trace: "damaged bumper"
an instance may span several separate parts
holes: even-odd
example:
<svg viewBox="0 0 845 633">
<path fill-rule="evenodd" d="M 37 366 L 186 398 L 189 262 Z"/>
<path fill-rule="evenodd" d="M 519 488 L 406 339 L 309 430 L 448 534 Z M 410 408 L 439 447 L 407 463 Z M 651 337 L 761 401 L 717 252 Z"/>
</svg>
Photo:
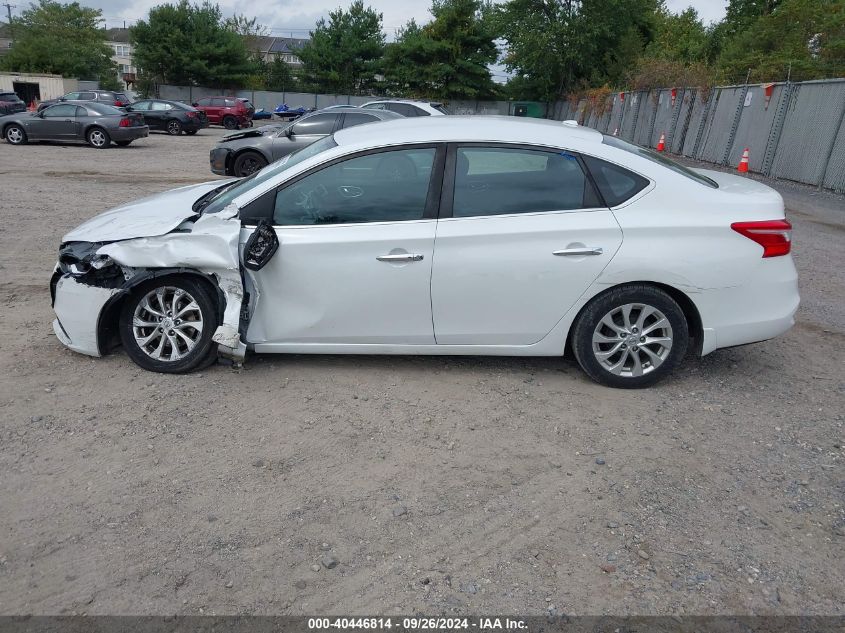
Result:
<svg viewBox="0 0 845 633">
<path fill-rule="evenodd" d="M 115 296 L 125 292 L 118 288 L 106 288 L 89 285 L 80 282 L 70 275 L 62 275 L 56 280 L 54 294 L 54 310 L 57 318 L 53 322 L 53 329 L 57 337 L 66 346 L 72 350 L 86 355 L 98 357 L 102 355 L 98 339 L 98 325 L 100 316 L 104 308 Z"/>
</svg>

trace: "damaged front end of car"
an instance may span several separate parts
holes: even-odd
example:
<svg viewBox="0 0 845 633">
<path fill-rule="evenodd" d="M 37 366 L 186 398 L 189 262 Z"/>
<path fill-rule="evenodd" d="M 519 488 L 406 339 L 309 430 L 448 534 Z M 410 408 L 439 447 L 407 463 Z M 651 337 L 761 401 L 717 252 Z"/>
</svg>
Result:
<svg viewBox="0 0 845 633">
<path fill-rule="evenodd" d="M 136 228 L 137 237 L 128 237 L 114 217 L 109 223 L 101 221 L 95 226 L 79 228 L 65 236 L 51 282 L 51 294 L 56 318 L 53 323 L 54 332 L 63 344 L 75 351 L 92 356 L 102 356 L 118 342 L 117 322 L 122 303 L 136 286 L 153 278 L 174 275 L 200 277 L 217 291 L 218 324 L 212 338 L 220 355 L 237 362 L 243 361 L 247 350 L 240 329 L 244 289 L 239 259 L 240 222 L 236 205 L 230 205 L 220 212 L 205 214 L 190 212 L 172 215 L 166 232 L 161 232 L 168 225 L 163 223 Z"/>
</svg>

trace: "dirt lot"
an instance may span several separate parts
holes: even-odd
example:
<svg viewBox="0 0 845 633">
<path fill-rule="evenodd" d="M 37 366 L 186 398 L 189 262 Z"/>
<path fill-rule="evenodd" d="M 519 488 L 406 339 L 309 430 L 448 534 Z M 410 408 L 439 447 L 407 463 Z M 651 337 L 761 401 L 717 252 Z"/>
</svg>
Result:
<svg viewBox="0 0 845 633">
<path fill-rule="evenodd" d="M 0 438 L 0 614 L 315 613 L 490 612 L 528 614 L 845 614 L 845 427 L 845 247 L 845 201 L 814 189 L 778 184 L 788 201 L 804 298 L 795 329 L 778 340 L 715 353 L 686 363 L 675 377 L 648 391 L 614 391 L 593 384 L 567 359 L 253 356 L 240 371 L 221 365 L 191 376 L 164 376 L 141 372 L 121 352 L 96 360 L 66 351 L 52 334 L 48 281 L 62 234 L 83 220 L 111 206 L 151 193 L 210 178 L 207 152 L 222 131 L 209 129 L 192 138 L 154 135 L 125 149 L 0 145 L 2 317 L 0 321 L 0 406 L 4 412 Z"/>
</svg>

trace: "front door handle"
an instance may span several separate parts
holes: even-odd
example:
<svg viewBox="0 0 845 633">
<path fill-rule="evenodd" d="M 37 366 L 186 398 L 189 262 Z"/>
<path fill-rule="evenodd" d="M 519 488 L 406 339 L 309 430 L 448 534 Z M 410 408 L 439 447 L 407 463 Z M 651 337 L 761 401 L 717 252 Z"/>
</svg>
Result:
<svg viewBox="0 0 845 633">
<path fill-rule="evenodd" d="M 375 257 L 378 261 L 387 262 L 410 262 L 421 261 L 425 258 L 422 254 L 400 253 L 393 254 L 388 254 Z"/>
<path fill-rule="evenodd" d="M 590 256 L 603 254 L 603 247 L 579 247 L 577 248 L 572 248 L 555 251 L 554 250 L 553 255 L 558 256 Z"/>
</svg>

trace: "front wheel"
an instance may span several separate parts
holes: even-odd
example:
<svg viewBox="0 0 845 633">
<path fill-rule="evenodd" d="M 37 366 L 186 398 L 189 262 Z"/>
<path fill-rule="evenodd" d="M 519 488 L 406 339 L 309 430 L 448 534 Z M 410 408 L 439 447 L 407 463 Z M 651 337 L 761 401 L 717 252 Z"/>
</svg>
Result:
<svg viewBox="0 0 845 633">
<path fill-rule="evenodd" d="M 16 124 L 13 124 L 6 127 L 4 135 L 7 142 L 13 145 L 20 145 L 26 143 L 27 139 L 26 134 L 22 127 Z"/>
<path fill-rule="evenodd" d="M 261 155 L 255 152 L 244 152 L 237 157 L 234 163 L 233 168 L 234 175 L 238 177 L 244 177 L 249 176 L 259 171 L 268 164 L 266 159 Z"/>
<path fill-rule="evenodd" d="M 680 306 L 666 292 L 651 286 L 635 285 L 613 289 L 594 299 L 580 314 L 573 328 L 572 345 L 576 358 L 584 371 L 595 381 L 615 388 L 640 388 L 650 386 L 665 377 L 685 356 L 689 341 L 689 332 L 686 318 Z"/>
<path fill-rule="evenodd" d="M 94 127 L 87 134 L 87 140 L 90 145 L 95 148 L 100 149 L 108 148 L 111 141 L 109 134 L 102 128 Z"/>
<path fill-rule="evenodd" d="M 128 354 L 136 364 L 146 370 L 164 373 L 186 373 L 211 363 L 216 356 L 217 346 L 211 339 L 218 324 L 216 304 L 209 290 L 203 282 L 189 277 L 163 277 L 151 280 L 138 286 L 126 300 L 122 308 L 119 320 L 119 330 L 122 343 Z"/>
</svg>

